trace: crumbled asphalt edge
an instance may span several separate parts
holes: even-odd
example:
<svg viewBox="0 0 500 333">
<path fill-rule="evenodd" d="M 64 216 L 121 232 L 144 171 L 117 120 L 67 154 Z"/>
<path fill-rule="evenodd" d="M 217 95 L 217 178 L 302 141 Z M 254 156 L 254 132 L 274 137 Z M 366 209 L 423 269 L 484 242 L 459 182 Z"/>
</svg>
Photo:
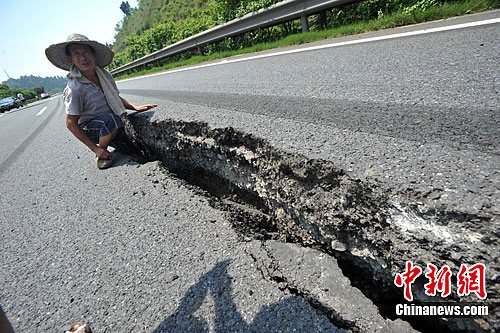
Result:
<svg viewBox="0 0 500 333">
<path fill-rule="evenodd" d="M 279 289 L 283 290 L 287 290 L 293 295 L 299 296 L 308 302 L 312 308 L 316 310 L 330 320 L 333 325 L 340 328 L 346 329 L 351 332 L 361 332 L 354 322 L 343 319 L 340 313 L 318 301 L 306 291 L 302 290 L 286 279 L 286 278 L 279 270 L 276 264 L 276 260 L 273 255 L 265 246 L 261 246 L 270 262 L 264 263 L 250 252 L 248 253 L 255 263 L 257 269 L 261 274 L 264 279 L 273 281 L 277 283 Z"/>
<path fill-rule="evenodd" d="M 475 215 L 443 209 L 430 208 L 414 194 L 406 194 L 408 201 L 395 201 L 378 186 L 351 178 L 330 161 L 310 159 L 278 150 L 263 140 L 230 128 L 210 129 L 205 123 L 164 120 L 152 122 L 146 117 L 129 117 L 125 122 L 129 138 L 140 147 L 143 153 L 156 156 L 168 170 L 188 182 L 198 186 L 220 200 L 213 201 L 230 212 L 233 225 L 247 239 L 274 239 L 313 247 L 336 257 L 346 276 L 379 307 L 382 315 L 394 319 L 394 304 L 402 303 L 402 292 L 393 286 L 393 276 L 402 270 L 407 259 L 423 267 L 432 262 L 439 267 L 447 264 L 456 275 L 461 264 L 491 263 L 487 277 L 488 297 L 485 302 L 493 313 L 498 299 L 498 277 L 496 251 L 499 233 L 495 229 L 497 216 Z M 452 331 L 494 331 L 498 323 L 498 314 L 494 313 L 486 318 L 450 318 L 434 323 L 426 317 L 424 326 L 418 319 L 406 318 L 418 329 L 427 330 L 444 325 Z M 421 302 L 437 300 L 418 293 L 414 299 Z M 415 283 L 422 289 L 423 278 Z M 464 301 L 455 297 L 454 301 Z"/>
</svg>

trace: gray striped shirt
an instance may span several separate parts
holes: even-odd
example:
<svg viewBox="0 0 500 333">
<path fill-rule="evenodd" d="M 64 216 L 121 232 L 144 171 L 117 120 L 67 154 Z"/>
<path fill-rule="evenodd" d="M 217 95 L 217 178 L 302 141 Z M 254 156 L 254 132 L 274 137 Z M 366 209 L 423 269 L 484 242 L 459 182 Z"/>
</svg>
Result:
<svg viewBox="0 0 500 333">
<path fill-rule="evenodd" d="M 66 87 L 63 93 L 63 98 L 66 109 L 66 113 L 69 115 L 73 115 L 80 116 L 78 123 L 83 124 L 90 120 L 108 113 L 113 113 L 113 112 L 108 103 L 102 90 L 93 83 L 83 76 L 80 78 L 69 79 Z"/>
</svg>

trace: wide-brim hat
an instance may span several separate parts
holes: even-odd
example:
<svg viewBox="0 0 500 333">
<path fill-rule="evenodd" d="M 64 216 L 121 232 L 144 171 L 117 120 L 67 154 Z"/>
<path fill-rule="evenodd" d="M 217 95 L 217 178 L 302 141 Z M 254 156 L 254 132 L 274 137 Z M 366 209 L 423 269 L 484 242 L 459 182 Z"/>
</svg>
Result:
<svg viewBox="0 0 500 333">
<path fill-rule="evenodd" d="M 72 64 L 67 55 L 66 48 L 71 44 L 83 44 L 88 45 L 94 49 L 95 53 L 95 62 L 97 66 L 104 68 L 112 62 L 114 55 L 113 51 L 107 46 L 96 41 L 89 40 L 86 36 L 79 34 L 72 34 L 68 37 L 66 42 L 50 45 L 45 51 L 46 56 L 51 63 L 57 67 L 69 71 Z"/>
</svg>

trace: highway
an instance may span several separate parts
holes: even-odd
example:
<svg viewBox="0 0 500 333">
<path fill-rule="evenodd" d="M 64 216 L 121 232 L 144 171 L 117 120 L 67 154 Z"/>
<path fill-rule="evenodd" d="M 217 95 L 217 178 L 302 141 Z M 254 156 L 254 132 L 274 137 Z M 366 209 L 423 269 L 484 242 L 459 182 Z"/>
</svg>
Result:
<svg viewBox="0 0 500 333">
<path fill-rule="evenodd" d="M 373 270 L 359 275 L 388 279 L 387 265 L 396 270 L 405 259 L 449 264 L 456 274 L 457 264 L 483 260 L 487 265 L 488 305 L 498 301 L 498 224 L 500 212 L 500 91 L 500 23 L 493 23 L 394 38 L 366 39 L 382 36 L 500 18 L 500 11 L 327 41 L 245 56 L 146 77 L 117 82 L 123 97 L 132 103 L 157 102 L 158 109 L 131 118 L 138 135 L 162 160 L 141 165 L 115 152 L 116 166 L 103 172 L 96 168 L 92 154 L 65 129 L 63 104 L 60 95 L 28 108 L 0 116 L 0 282 L 0 303 L 17 332 L 66 330 L 75 321 L 88 321 L 96 332 L 248 332 L 433 331 L 443 322 L 428 320 L 406 322 L 394 317 L 388 296 L 367 294 L 356 279 L 354 256 Z M 340 198 L 353 198 L 347 213 L 328 214 L 344 201 L 328 201 L 334 182 L 306 189 L 298 185 L 327 173 L 338 176 Z M 498 321 L 495 313 L 481 321 L 463 320 L 465 327 L 492 329 Z M 181 167 L 210 170 L 211 180 L 195 182 Z M 367 229 L 332 229 L 341 214 L 349 221 L 357 221 Z M 334 215 L 330 228 L 323 223 Z M 241 194 L 245 185 L 250 195 Z"/>
<path fill-rule="evenodd" d="M 494 172 L 498 163 L 499 115 L 498 87 L 499 83 L 498 46 L 495 40 L 499 33 L 497 24 L 425 35 L 324 49 L 219 65 L 132 80 L 120 83 L 120 91 L 162 104 L 155 117 L 172 119 L 208 121 L 212 127 L 231 126 L 267 139 L 274 145 L 315 158 L 330 159 L 359 178 L 374 177 L 394 186 L 429 193 L 437 189 L 444 204 L 474 211 L 474 206 L 492 207 L 499 213 L 498 176 Z M 469 196 L 446 196 L 446 190 L 477 193 L 476 186 L 488 193 L 479 203 Z M 276 121 L 284 128 L 275 131 Z"/>
<path fill-rule="evenodd" d="M 46 112 L 49 106 L 45 105 L 49 102 L 45 101 L 39 104 L 11 111 L 0 116 L 5 117 L 2 122 L 2 130 L 0 133 L 0 138 L 1 142 L 7 142 L 10 144 L 3 144 L 0 149 L 0 173 L 7 169 L 30 143 L 35 140 L 40 131 L 45 127 L 46 123 L 50 121 L 53 116 L 53 112 Z M 57 106 L 50 102 L 53 111 Z"/>
</svg>

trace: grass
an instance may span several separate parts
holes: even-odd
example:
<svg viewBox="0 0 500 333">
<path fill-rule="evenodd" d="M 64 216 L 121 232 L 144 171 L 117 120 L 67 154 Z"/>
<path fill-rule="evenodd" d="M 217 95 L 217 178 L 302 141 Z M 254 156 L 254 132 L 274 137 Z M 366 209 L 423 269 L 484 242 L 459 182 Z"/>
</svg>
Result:
<svg viewBox="0 0 500 333">
<path fill-rule="evenodd" d="M 423 11 L 416 11 L 411 13 L 399 12 L 389 15 L 385 15 L 378 19 L 355 23 L 339 27 L 328 29 L 290 35 L 277 41 L 265 43 L 260 43 L 243 49 L 230 51 L 220 52 L 202 56 L 194 56 L 188 59 L 170 62 L 162 66 L 149 68 L 131 73 L 116 76 L 117 80 L 151 74 L 175 68 L 188 66 L 234 56 L 294 45 L 297 45 L 332 38 L 391 28 L 425 22 L 479 12 L 500 7 L 500 1 L 496 0 L 466 0 L 458 2 L 439 4 L 431 7 Z"/>
</svg>

